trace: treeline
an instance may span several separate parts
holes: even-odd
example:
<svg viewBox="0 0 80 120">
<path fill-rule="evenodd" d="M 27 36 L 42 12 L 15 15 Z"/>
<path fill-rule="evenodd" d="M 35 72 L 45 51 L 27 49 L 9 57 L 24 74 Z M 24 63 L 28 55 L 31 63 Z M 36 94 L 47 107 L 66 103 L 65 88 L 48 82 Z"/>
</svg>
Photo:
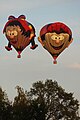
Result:
<svg viewBox="0 0 80 120">
<path fill-rule="evenodd" d="M 14 101 L 12 102 L 10 102 L 7 95 L 5 91 L 2 90 L 2 88 L 0 88 L 0 120 L 80 120 L 79 113 L 79 102 L 78 100 L 74 98 L 73 93 L 69 93 L 65 92 L 65 88 L 64 90 L 61 86 L 60 87 L 56 81 L 48 80 L 44 81 L 46 82 L 40 81 L 33 83 L 32 88 L 31 86 L 30 91 L 25 90 L 19 86 L 16 86 L 17 94 L 14 98 Z"/>
</svg>

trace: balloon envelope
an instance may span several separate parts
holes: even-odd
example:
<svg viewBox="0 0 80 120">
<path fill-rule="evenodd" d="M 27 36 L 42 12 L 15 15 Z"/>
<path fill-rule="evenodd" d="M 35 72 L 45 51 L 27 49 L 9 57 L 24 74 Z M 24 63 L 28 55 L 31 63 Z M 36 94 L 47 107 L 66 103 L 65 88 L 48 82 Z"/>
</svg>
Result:
<svg viewBox="0 0 80 120">
<path fill-rule="evenodd" d="M 56 60 L 57 58 L 62 52 L 65 48 L 67 48 L 72 41 L 72 32 L 70 28 L 66 25 L 64 23 L 58 22 L 54 22 L 56 23 L 51 23 L 46 25 L 41 28 L 39 37 L 38 38 L 39 41 L 46 50 L 50 53 L 54 60 L 54 64 L 58 63 L 57 62 Z"/>
<path fill-rule="evenodd" d="M 9 48 L 11 47 L 10 44 L 11 45 L 15 48 L 18 53 L 18 57 L 20 57 L 21 52 L 31 43 L 32 44 L 31 49 L 35 49 L 37 46 L 35 43 L 34 39 L 35 37 L 35 29 L 33 25 L 25 20 L 26 17 L 23 15 L 19 16 L 18 18 L 16 18 L 13 16 L 9 16 L 8 22 L 6 24 L 4 28 L 3 33 L 5 33 L 5 35 L 8 41 L 9 41 L 9 45 L 7 47 L 6 45 L 6 48 L 8 51 L 12 49 Z"/>
</svg>

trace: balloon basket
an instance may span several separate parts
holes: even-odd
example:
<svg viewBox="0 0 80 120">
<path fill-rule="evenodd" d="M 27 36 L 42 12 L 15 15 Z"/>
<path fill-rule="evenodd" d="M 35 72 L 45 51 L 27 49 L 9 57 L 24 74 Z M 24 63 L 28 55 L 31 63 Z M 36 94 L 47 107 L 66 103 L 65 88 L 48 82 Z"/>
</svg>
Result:
<svg viewBox="0 0 80 120">
<path fill-rule="evenodd" d="M 17 58 L 21 58 L 21 54 L 20 56 L 21 52 L 22 51 L 18 51 L 18 55 Z"/>
<path fill-rule="evenodd" d="M 54 59 L 53 64 L 57 64 L 57 61 L 55 60 Z"/>
<path fill-rule="evenodd" d="M 53 59 L 54 59 L 53 64 L 57 64 L 57 59 L 56 61 L 57 57 L 58 56 L 54 56 Z"/>
<path fill-rule="evenodd" d="M 21 58 L 21 55 L 18 55 L 17 58 Z"/>
</svg>

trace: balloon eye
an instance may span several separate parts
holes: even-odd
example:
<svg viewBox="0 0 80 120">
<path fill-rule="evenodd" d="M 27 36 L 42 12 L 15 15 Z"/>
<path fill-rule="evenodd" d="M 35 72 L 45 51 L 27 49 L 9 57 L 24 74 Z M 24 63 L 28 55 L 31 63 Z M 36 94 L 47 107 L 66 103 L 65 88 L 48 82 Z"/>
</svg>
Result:
<svg viewBox="0 0 80 120">
<path fill-rule="evenodd" d="M 9 32 L 8 30 L 6 34 L 8 35 L 6 36 L 8 36 L 12 35 L 11 34 L 10 30 Z"/>
<path fill-rule="evenodd" d="M 11 34 L 14 35 L 14 33 Z"/>
<path fill-rule="evenodd" d="M 14 31 L 14 36 L 17 36 L 18 35 L 17 31 Z"/>
<path fill-rule="evenodd" d="M 55 35 L 52 35 L 51 38 L 53 40 L 57 40 L 59 38 Z"/>
<path fill-rule="evenodd" d="M 12 30 L 10 34 L 11 35 L 15 36 L 14 35 L 14 32 Z"/>
<path fill-rule="evenodd" d="M 54 38 L 57 39 L 57 37 Z"/>
<path fill-rule="evenodd" d="M 63 40 L 64 38 L 65 37 L 61 35 L 60 37 L 59 35 L 59 40 Z"/>
</svg>

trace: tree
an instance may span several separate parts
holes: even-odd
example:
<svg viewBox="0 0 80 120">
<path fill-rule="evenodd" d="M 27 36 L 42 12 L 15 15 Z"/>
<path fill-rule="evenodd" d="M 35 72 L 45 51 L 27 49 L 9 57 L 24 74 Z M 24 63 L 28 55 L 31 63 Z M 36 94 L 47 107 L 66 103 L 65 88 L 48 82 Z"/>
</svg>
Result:
<svg viewBox="0 0 80 120">
<path fill-rule="evenodd" d="M 32 107 L 34 112 L 33 116 L 33 120 L 80 120 L 79 114 L 78 109 L 79 111 L 79 104 L 78 100 L 73 97 L 73 93 L 69 93 L 65 92 L 65 90 L 60 86 L 58 84 L 55 80 L 54 82 L 51 80 L 46 80 L 44 84 L 42 81 L 39 81 L 33 84 L 31 90 L 30 88 L 30 92 L 28 93 L 31 99 L 32 103 Z"/>
<path fill-rule="evenodd" d="M 24 91 L 24 89 L 18 86 L 15 88 L 17 89 L 17 93 L 18 95 L 14 98 L 13 107 L 13 120 L 29 120 L 30 119 L 31 120 L 32 116 L 31 115 L 32 113 L 31 100 L 28 98 L 27 91 Z"/>
<path fill-rule="evenodd" d="M 12 107 L 11 103 L 8 99 L 6 92 L 2 90 L 1 86 L 0 88 L 0 120 L 10 120 L 12 118 L 11 113 L 12 115 L 11 110 L 12 112 Z"/>
</svg>

